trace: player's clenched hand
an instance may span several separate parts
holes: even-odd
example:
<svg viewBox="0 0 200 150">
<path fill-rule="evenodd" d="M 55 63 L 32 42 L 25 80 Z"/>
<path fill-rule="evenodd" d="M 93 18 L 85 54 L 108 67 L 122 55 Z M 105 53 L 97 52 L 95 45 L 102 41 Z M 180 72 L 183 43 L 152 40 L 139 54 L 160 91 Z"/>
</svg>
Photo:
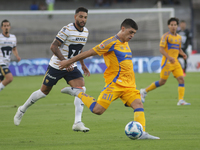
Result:
<svg viewBox="0 0 200 150">
<path fill-rule="evenodd" d="M 183 56 L 183 59 L 187 60 L 185 59 L 187 59 L 187 55 L 185 53 Z"/>
<path fill-rule="evenodd" d="M 70 65 L 67 60 L 63 60 L 59 62 L 59 69 L 61 69 L 61 70 L 65 68 L 68 68 Z"/>
<path fill-rule="evenodd" d="M 172 57 L 169 57 L 168 60 L 171 61 L 169 62 L 173 64 L 175 61 L 176 60 Z"/>
<path fill-rule="evenodd" d="M 22 59 L 18 56 L 17 58 L 18 62 Z"/>
</svg>

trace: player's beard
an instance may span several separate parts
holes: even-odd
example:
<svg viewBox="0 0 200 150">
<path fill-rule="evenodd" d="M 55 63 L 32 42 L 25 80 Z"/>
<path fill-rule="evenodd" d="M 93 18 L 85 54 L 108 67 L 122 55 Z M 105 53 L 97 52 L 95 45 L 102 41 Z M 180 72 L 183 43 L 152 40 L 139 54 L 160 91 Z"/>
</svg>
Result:
<svg viewBox="0 0 200 150">
<path fill-rule="evenodd" d="M 86 23 L 85 22 L 81 22 L 81 23 L 77 21 L 77 25 L 81 28 L 83 28 L 84 27 Z M 83 23 L 83 25 L 80 24 Z"/>
</svg>

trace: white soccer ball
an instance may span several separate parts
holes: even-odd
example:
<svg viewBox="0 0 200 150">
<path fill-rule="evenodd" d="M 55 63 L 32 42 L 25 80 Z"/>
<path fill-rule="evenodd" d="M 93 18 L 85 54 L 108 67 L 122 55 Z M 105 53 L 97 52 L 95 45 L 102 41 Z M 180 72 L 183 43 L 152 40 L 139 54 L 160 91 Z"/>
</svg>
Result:
<svg viewBox="0 0 200 150">
<path fill-rule="evenodd" d="M 142 125 L 138 122 L 134 121 L 130 121 L 125 127 L 125 133 L 129 138 L 134 140 L 140 138 L 143 133 L 143 129 Z"/>
</svg>

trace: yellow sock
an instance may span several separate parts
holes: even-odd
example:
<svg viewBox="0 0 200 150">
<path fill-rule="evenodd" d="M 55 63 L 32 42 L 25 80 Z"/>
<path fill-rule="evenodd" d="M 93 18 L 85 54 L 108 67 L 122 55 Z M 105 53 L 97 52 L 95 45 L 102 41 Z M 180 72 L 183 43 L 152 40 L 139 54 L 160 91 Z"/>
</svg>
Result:
<svg viewBox="0 0 200 150">
<path fill-rule="evenodd" d="M 148 92 L 155 89 L 156 88 L 160 86 L 159 83 L 159 81 L 155 81 L 157 82 L 153 82 L 150 86 L 146 88 L 146 92 Z"/>
<path fill-rule="evenodd" d="M 178 89 L 178 94 L 179 100 L 183 100 L 184 99 L 185 89 L 184 84 L 179 84 Z"/>
<path fill-rule="evenodd" d="M 138 108 L 134 110 L 134 121 L 136 121 L 140 123 L 143 127 L 143 131 L 145 131 L 145 126 L 146 122 L 144 113 L 144 109 L 142 108 Z"/>
<path fill-rule="evenodd" d="M 93 111 L 93 109 L 96 103 L 96 100 L 92 97 L 86 94 L 87 93 L 80 92 L 78 95 L 78 96 L 82 101 L 90 110 L 92 113 Z"/>
</svg>

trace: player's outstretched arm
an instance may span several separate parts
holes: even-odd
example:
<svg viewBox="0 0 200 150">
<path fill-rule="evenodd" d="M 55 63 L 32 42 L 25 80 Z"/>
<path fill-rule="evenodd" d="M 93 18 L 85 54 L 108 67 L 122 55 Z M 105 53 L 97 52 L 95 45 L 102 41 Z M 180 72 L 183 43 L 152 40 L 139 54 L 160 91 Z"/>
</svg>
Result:
<svg viewBox="0 0 200 150">
<path fill-rule="evenodd" d="M 68 60 L 64 60 L 60 62 L 59 63 L 59 68 L 61 69 L 69 67 L 72 63 L 79 61 L 91 56 L 97 55 L 97 53 L 92 49 L 89 50 L 79 54 L 72 58 Z"/>
</svg>

